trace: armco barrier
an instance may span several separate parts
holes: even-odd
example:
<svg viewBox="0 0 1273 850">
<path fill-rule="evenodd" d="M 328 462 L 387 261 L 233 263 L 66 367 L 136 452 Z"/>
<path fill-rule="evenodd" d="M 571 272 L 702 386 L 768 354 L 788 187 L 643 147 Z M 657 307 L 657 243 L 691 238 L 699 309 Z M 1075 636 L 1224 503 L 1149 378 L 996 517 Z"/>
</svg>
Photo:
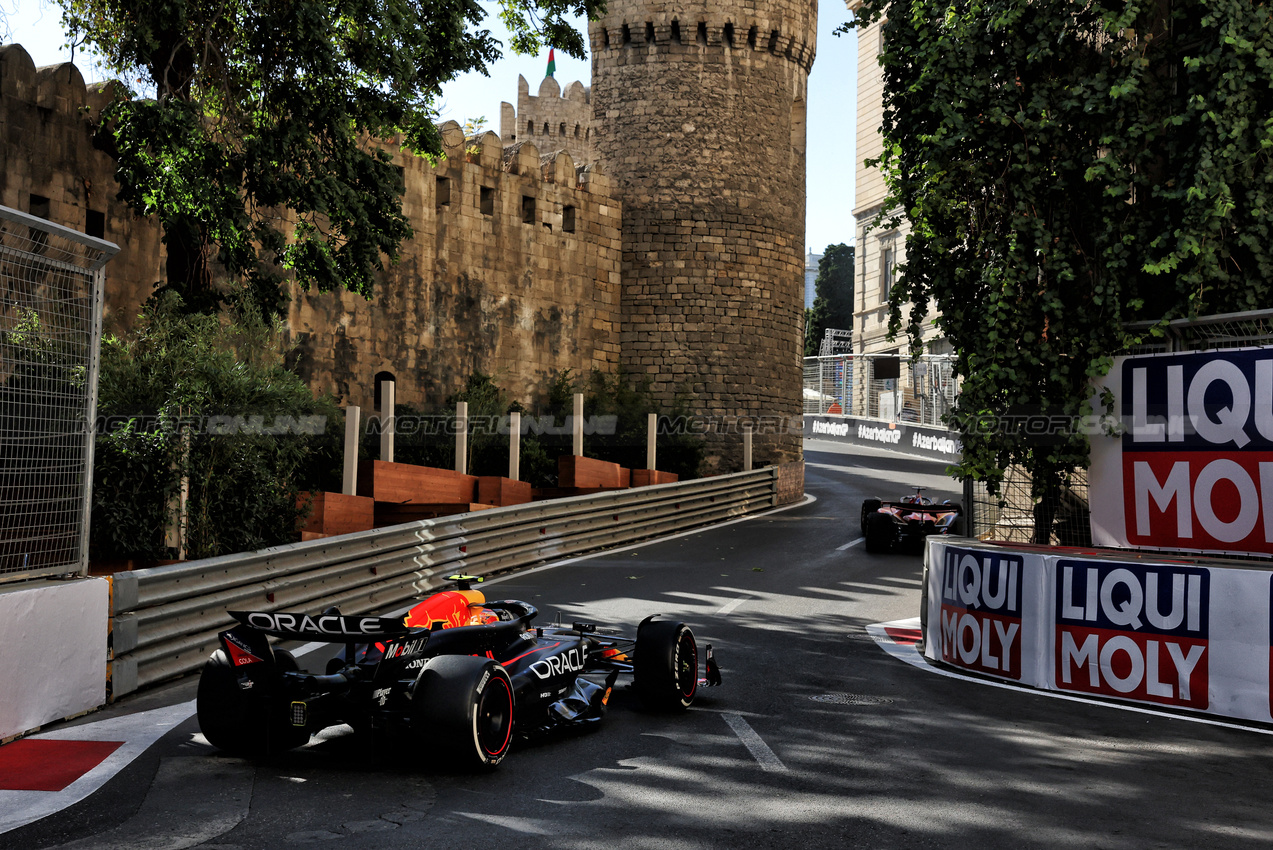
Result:
<svg viewBox="0 0 1273 850">
<path fill-rule="evenodd" d="M 1270 636 L 1273 623 L 1273 565 L 1210 559 L 1168 560 L 1138 553 L 998 545 L 976 540 L 930 537 L 926 548 L 924 616 L 925 656 L 939 662 L 1032 687 L 1184 709 L 1266 723 L 1273 721 Z"/>
<path fill-rule="evenodd" d="M 226 610 L 299 611 L 314 613 L 333 604 L 349 615 L 382 609 L 413 599 L 444 583 L 444 576 L 459 572 L 483 575 L 663 535 L 736 517 L 777 504 L 778 467 L 749 472 L 488 510 L 199 561 L 117 574 L 113 577 L 110 682 L 111 699 L 143 686 L 197 670 L 216 647 L 217 633 L 233 623 Z"/>
</svg>

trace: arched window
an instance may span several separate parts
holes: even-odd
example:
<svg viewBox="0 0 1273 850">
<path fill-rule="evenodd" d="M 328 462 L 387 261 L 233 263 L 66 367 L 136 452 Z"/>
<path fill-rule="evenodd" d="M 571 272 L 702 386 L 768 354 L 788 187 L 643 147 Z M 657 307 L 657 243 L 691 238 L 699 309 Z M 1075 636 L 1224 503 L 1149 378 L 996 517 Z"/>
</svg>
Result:
<svg viewBox="0 0 1273 850">
<path fill-rule="evenodd" d="M 386 371 L 377 372 L 374 378 L 374 408 L 379 411 L 382 405 L 382 385 L 386 382 L 395 382 L 395 378 L 393 373 Z"/>
</svg>

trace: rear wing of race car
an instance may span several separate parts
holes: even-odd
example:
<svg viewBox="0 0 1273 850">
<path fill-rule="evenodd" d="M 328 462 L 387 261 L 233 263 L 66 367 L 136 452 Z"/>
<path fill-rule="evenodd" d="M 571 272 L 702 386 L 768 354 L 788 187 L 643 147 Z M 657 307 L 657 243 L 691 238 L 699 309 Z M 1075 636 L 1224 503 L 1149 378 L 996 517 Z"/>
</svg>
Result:
<svg viewBox="0 0 1273 850">
<path fill-rule="evenodd" d="M 323 614 L 314 616 L 292 613 L 248 612 L 230 611 L 229 614 L 241 623 L 267 635 L 289 640 L 302 640 L 341 643 L 353 642 L 365 643 L 387 638 L 404 636 L 423 629 L 413 629 L 406 626 L 402 618 L 384 618 L 365 616 L 347 616 L 336 614 Z"/>
</svg>

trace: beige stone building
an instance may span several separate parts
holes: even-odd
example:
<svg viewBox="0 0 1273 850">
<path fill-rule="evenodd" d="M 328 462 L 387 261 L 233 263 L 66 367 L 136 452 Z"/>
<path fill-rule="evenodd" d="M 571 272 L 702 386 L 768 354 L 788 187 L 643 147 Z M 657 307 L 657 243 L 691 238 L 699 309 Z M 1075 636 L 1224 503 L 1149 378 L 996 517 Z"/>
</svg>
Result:
<svg viewBox="0 0 1273 850">
<path fill-rule="evenodd" d="M 853 209 L 857 250 L 855 306 L 855 351 L 859 353 L 907 352 L 907 341 L 901 337 L 893 341 L 887 339 L 889 294 L 905 256 L 905 241 L 910 225 L 904 221 L 900 228 L 870 228 L 871 223 L 883 209 L 887 191 L 879 168 L 865 166 L 866 161 L 879 157 L 882 152 L 881 128 L 883 113 L 883 80 L 878 58 L 882 45 L 882 21 L 857 30 L 858 46 L 855 200 Z M 949 349 L 940 337 L 931 313 L 925 324 L 924 338 L 931 353 L 947 353 Z M 846 0 L 847 8 L 857 14 L 863 0 Z"/>
</svg>

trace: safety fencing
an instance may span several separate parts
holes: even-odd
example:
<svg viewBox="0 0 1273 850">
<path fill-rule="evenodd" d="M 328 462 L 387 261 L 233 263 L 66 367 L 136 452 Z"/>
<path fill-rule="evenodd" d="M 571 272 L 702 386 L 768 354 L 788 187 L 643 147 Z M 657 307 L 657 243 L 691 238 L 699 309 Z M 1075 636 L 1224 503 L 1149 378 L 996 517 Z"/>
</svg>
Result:
<svg viewBox="0 0 1273 850">
<path fill-rule="evenodd" d="M 229 556 L 117 574 L 113 577 L 109 693 L 111 700 L 142 687 L 197 670 L 217 647 L 217 633 L 234 623 L 227 610 L 318 612 L 334 605 L 347 615 L 388 609 L 442 586 L 447 575 L 461 573 L 481 576 L 643 540 L 737 517 L 778 504 L 779 468 L 769 467 L 748 472 L 481 511 Z"/>
<path fill-rule="evenodd" d="M 998 544 L 975 540 L 931 537 L 927 540 L 923 607 L 924 655 L 936 662 L 1024 686 L 1243 719 L 1265 724 L 1273 722 L 1273 683 L 1269 639 L 1273 613 L 1273 568 L 1225 559 L 1172 556 L 1165 558 L 1135 552 Z"/>
<path fill-rule="evenodd" d="M 953 406 L 958 394 L 958 380 L 954 373 L 954 357 L 947 355 L 924 355 L 915 360 L 897 355 L 860 354 L 804 358 L 804 413 L 819 415 L 831 414 L 931 426 L 943 426 L 943 417 Z"/>
<path fill-rule="evenodd" d="M 92 427 L 96 403 L 98 352 L 101 334 L 103 266 L 119 250 L 115 245 L 6 207 L 0 207 L 0 584 L 51 575 L 85 574 L 87 567 L 87 524 L 93 454 Z M 32 196 L 33 209 L 48 201 Z"/>
</svg>

